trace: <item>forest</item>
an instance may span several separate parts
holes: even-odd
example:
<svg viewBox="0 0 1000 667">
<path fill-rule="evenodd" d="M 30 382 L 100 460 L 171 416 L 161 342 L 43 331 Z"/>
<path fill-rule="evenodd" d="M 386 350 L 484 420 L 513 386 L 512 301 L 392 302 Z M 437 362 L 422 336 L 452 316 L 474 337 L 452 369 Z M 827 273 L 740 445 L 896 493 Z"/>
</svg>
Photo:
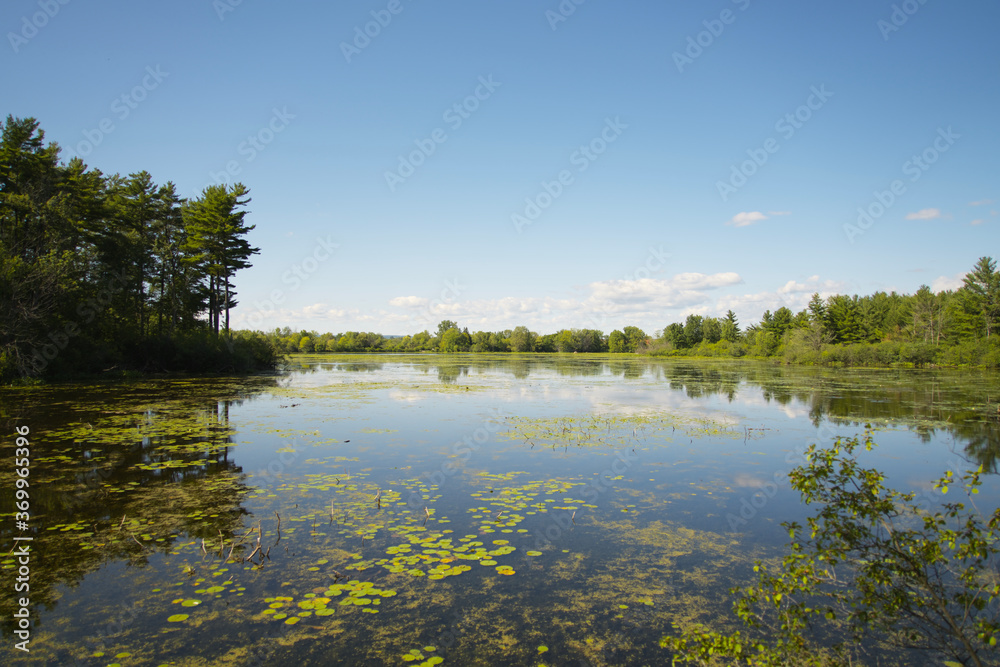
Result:
<svg viewBox="0 0 1000 667">
<path fill-rule="evenodd" d="M 62 163 L 58 144 L 47 143 L 36 119 L 7 117 L 0 135 L 0 380 L 40 376 L 103 372 L 110 370 L 155 372 L 196 370 L 245 371 L 275 364 L 274 348 L 261 336 L 229 330 L 229 312 L 237 303 L 232 277 L 239 270 L 251 266 L 249 258 L 259 252 L 244 237 L 254 227 L 245 223 L 250 191 L 241 184 L 207 186 L 196 200 L 181 199 L 173 182 L 156 184 L 148 172 L 106 175 L 75 158 Z"/>
<path fill-rule="evenodd" d="M 632 353 L 665 356 L 767 358 L 789 363 L 859 366 L 904 365 L 935 365 L 1000 367 L 1000 343 L 996 334 L 1000 318 L 1000 274 L 992 257 L 982 257 L 972 266 L 959 289 L 934 292 L 925 284 L 913 295 L 879 292 L 866 296 L 833 295 L 824 299 L 815 293 L 806 308 L 796 312 L 786 307 L 764 313 L 760 321 L 742 327 L 733 310 L 720 318 L 688 315 L 683 322 L 673 322 L 651 335 L 632 325 L 607 333 L 590 329 L 565 329 L 542 336 L 521 325 L 512 330 L 470 332 L 453 321 L 444 319 L 433 334 L 427 331 L 401 337 L 389 337 L 370 332 L 322 333 L 279 329 L 265 334 L 281 353 L 364 352 L 449 352 Z"/>
</svg>

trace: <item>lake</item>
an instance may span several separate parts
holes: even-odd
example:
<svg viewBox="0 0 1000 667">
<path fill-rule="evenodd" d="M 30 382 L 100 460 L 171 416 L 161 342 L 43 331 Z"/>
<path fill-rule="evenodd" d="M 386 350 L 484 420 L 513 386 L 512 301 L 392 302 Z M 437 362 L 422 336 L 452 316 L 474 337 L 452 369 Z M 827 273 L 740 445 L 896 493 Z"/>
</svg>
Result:
<svg viewBox="0 0 1000 667">
<path fill-rule="evenodd" d="M 834 369 L 783 367 L 757 362 L 666 360 L 578 355 L 295 356 L 283 372 L 247 378 L 149 379 L 0 390 L 0 420 L 5 425 L 2 544 L 30 535 L 30 654 L 14 649 L 15 593 L 2 595 L 3 664 L 159 665 L 336 664 L 361 665 L 652 665 L 670 662 L 658 641 L 678 623 L 732 627 L 730 587 L 752 582 L 754 560 L 779 558 L 788 535 L 779 524 L 810 515 L 786 480 L 808 445 L 862 434 L 869 423 L 878 446 L 864 461 L 887 472 L 890 485 L 942 502 L 931 483 L 944 472 L 983 465 L 991 472 L 977 503 L 986 512 L 1000 501 L 995 469 L 1000 446 L 1000 374 L 974 370 Z M 30 428 L 30 518 L 27 532 L 14 528 L 14 457 L 16 426 Z M 4 590 L 14 591 L 18 561 L 9 553 L 2 559 Z"/>
</svg>

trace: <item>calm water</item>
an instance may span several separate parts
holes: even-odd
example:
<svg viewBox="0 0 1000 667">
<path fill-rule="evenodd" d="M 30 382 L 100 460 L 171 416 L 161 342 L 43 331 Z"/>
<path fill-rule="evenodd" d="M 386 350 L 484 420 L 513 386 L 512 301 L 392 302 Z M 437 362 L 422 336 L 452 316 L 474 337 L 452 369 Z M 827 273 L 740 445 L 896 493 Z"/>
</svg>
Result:
<svg viewBox="0 0 1000 667">
<path fill-rule="evenodd" d="M 676 624 L 699 622 L 722 628 L 731 618 L 728 588 L 751 581 L 753 560 L 778 557 L 787 536 L 779 523 L 809 515 L 785 480 L 807 445 L 860 434 L 871 423 L 879 446 L 864 461 L 888 472 L 891 484 L 941 500 L 930 484 L 946 470 L 981 464 L 995 471 L 1000 438 L 996 416 L 1000 376 L 977 371 L 787 369 L 763 364 L 547 357 L 300 356 L 285 373 L 248 379 L 176 379 L 0 391 L 0 420 L 3 424 L 3 545 L 15 535 L 32 535 L 30 595 L 33 624 L 29 655 L 13 649 L 14 560 L 3 557 L 3 662 L 103 665 L 313 664 L 660 665 L 669 659 L 657 641 Z M 16 531 L 13 516 L 13 431 L 20 424 L 31 428 L 31 518 L 28 532 Z M 998 502 L 997 476 L 991 475 L 978 503 L 987 510 Z"/>
</svg>

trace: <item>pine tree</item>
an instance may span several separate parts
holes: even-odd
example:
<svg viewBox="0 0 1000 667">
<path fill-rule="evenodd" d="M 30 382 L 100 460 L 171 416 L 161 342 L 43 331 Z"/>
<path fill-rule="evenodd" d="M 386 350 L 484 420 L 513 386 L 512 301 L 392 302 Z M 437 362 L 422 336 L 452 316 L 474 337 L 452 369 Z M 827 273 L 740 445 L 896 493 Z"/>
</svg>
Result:
<svg viewBox="0 0 1000 667">
<path fill-rule="evenodd" d="M 252 247 L 244 237 L 254 226 L 246 226 L 243 221 L 247 212 L 235 210 L 249 203 L 248 191 L 242 183 L 236 183 L 231 189 L 224 185 L 215 185 L 206 187 L 201 197 L 189 203 L 184 210 L 184 224 L 187 234 L 183 247 L 189 254 L 188 263 L 201 269 L 208 280 L 208 309 L 210 328 L 218 335 L 223 311 L 225 312 L 225 332 L 229 332 L 229 310 L 234 304 L 231 279 L 235 271 L 251 266 L 248 260 L 251 255 L 259 253 L 259 249 Z"/>
<path fill-rule="evenodd" d="M 964 298 L 969 305 L 971 310 L 978 311 L 988 340 L 1000 316 L 1000 275 L 996 271 L 996 262 L 989 257 L 981 257 L 971 272 L 965 276 L 962 290 Z"/>
</svg>

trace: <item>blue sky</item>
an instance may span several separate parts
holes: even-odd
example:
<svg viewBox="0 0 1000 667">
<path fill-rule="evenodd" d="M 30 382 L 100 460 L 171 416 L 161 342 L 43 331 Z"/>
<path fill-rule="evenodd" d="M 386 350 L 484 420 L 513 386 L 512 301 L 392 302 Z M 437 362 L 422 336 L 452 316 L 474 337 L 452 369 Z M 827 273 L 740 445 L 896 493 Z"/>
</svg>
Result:
<svg viewBox="0 0 1000 667">
<path fill-rule="evenodd" d="M 732 309 L 745 324 L 782 305 L 799 310 L 816 290 L 822 294 L 952 288 L 981 255 L 998 256 L 1000 216 L 1000 50 L 995 35 L 1000 9 L 995 1 L 846 0 L 839 3 L 738 1 L 686 2 L 381 0 L 279 3 L 260 0 L 178 0 L 170 3 L 7 0 L 0 9 L 3 114 L 37 117 L 48 138 L 107 174 L 148 170 L 157 182 L 174 181 L 185 197 L 218 180 L 241 181 L 251 189 L 251 242 L 262 251 L 236 279 L 241 304 L 233 313 L 234 326 L 412 334 L 447 318 L 473 330 L 498 330 L 523 324 L 543 334 L 570 326 L 610 330 L 632 324 L 651 333 L 690 314 L 717 315 Z"/>
</svg>

